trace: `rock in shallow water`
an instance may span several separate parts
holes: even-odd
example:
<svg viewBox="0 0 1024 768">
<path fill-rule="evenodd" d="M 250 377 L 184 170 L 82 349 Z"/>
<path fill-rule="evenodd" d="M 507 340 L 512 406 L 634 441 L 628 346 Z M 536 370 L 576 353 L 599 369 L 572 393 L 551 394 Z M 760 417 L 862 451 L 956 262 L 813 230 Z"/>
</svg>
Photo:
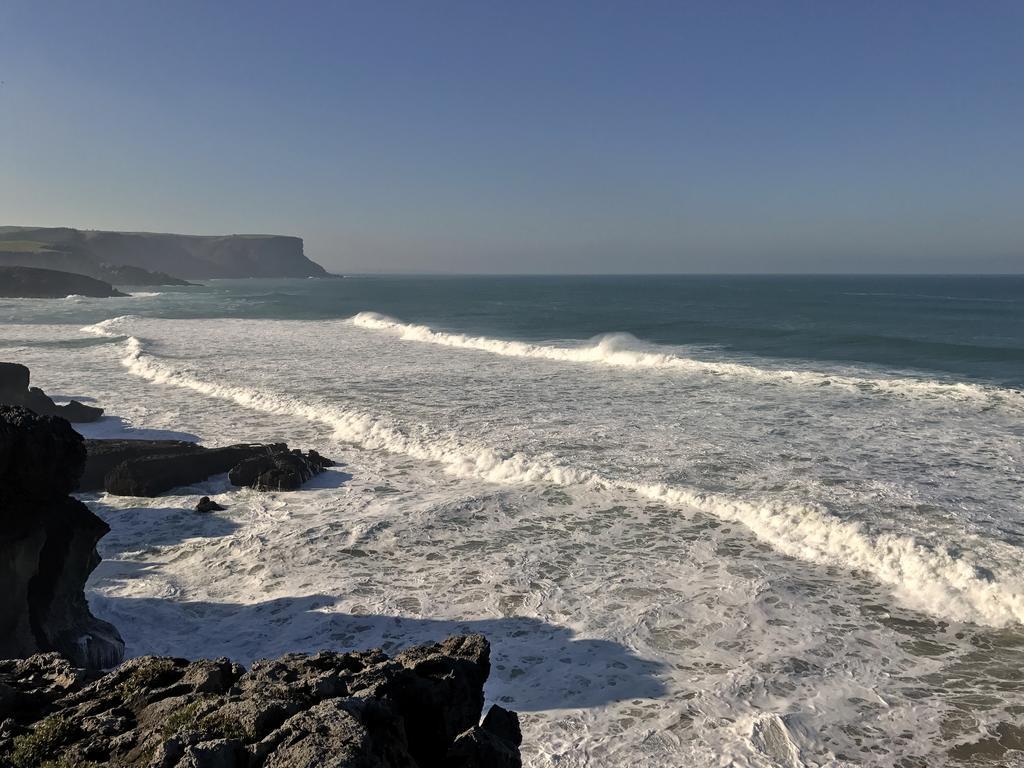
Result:
<svg viewBox="0 0 1024 768">
<path fill-rule="evenodd" d="M 343 768 L 472 768 L 520 766 L 518 719 L 514 713 L 495 707 L 480 726 L 484 683 L 489 672 L 489 645 L 482 636 L 469 635 L 410 649 L 391 658 L 378 650 L 348 653 L 290 654 L 275 660 L 255 663 L 248 672 L 225 659 L 196 661 L 155 657 L 132 659 L 98 680 L 61 665 L 55 657 L 38 657 L 18 664 L 0 663 L 0 687 L 16 705 L 7 707 L 6 736 L 0 735 L 0 763 L 7 761 L 20 768 L 30 758 L 40 761 L 61 759 L 72 765 L 94 763 L 119 766 L 223 766 L 227 768 L 296 768 L 320 766 Z"/>
<path fill-rule="evenodd" d="M 317 452 L 312 450 L 305 454 L 298 450 L 289 451 L 285 448 L 262 454 L 246 460 L 232 469 L 229 474 L 229 480 L 234 486 L 249 487 L 266 491 L 286 491 L 297 490 L 304 483 L 327 468 L 334 465 L 333 461 L 321 457 Z"/>
<path fill-rule="evenodd" d="M 201 482 L 215 475 L 226 473 L 246 459 L 263 454 L 277 446 L 249 445 L 238 445 L 219 448 L 205 448 L 187 443 L 187 449 L 161 449 L 154 453 L 124 460 L 104 476 L 104 490 L 111 494 L 125 496 L 154 497 L 177 487 L 186 486 Z M 284 450 L 283 443 L 278 449 Z"/>
<path fill-rule="evenodd" d="M 215 475 L 227 473 L 232 484 L 266 490 L 296 490 L 305 482 L 335 463 L 312 451 L 304 454 L 296 450 L 290 451 L 284 443 L 235 445 L 219 448 L 208 448 L 192 443 L 170 440 L 146 441 L 116 439 L 85 441 L 88 455 L 81 491 L 103 490 L 114 495 L 153 497 L 175 488 L 202 482 Z"/>
<path fill-rule="evenodd" d="M 225 508 L 207 496 L 203 496 L 196 505 L 195 510 L 196 512 L 205 514 L 217 511 L 223 511 Z"/>
<path fill-rule="evenodd" d="M 0 586 L 0 657 L 22 657 L 41 651 L 58 651 L 82 667 L 107 668 L 121 661 L 124 644 L 115 628 L 91 615 L 84 594 L 85 581 L 100 561 L 95 544 L 110 528 L 84 505 L 68 495 L 76 486 L 86 457 L 82 439 L 64 419 L 40 416 L 20 407 L 0 406 Z"/>
</svg>

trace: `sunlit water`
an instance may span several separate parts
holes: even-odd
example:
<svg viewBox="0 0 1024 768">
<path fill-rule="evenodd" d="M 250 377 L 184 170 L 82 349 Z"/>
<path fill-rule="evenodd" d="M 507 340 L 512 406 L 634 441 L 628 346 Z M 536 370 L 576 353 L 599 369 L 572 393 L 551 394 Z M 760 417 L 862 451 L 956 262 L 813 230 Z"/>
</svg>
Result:
<svg viewBox="0 0 1024 768">
<path fill-rule="evenodd" d="M 233 491 L 223 478 L 157 500 L 85 497 L 112 526 L 88 592 L 95 612 L 120 627 L 130 654 L 229 655 L 244 662 L 289 650 L 403 645 L 465 630 L 485 632 L 495 648 L 487 696 L 522 713 L 528 765 L 837 766 L 1018 765 L 1024 702 L 1024 482 L 1024 281 L 953 279 L 378 279 L 328 281 L 239 281 L 123 299 L 0 302 L 0 357 L 30 364 L 35 383 L 58 395 L 95 397 L 113 417 L 84 429 L 88 434 L 193 435 L 208 444 L 278 440 L 320 451 L 344 463 L 299 493 Z M 209 517 L 189 511 L 198 493 L 213 493 L 229 510 Z"/>
</svg>

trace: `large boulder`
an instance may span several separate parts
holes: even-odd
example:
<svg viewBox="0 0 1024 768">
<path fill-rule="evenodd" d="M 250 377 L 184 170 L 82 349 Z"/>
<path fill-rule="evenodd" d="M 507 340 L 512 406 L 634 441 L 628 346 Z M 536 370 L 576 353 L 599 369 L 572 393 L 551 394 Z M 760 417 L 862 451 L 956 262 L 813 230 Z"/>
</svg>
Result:
<svg viewBox="0 0 1024 768">
<path fill-rule="evenodd" d="M 180 768 L 187 766 L 222 766 L 226 768 L 466 768 L 519 767 L 520 730 L 516 714 L 495 706 L 481 724 L 484 682 L 489 672 L 489 646 L 481 636 L 462 636 L 389 657 L 379 650 L 345 653 L 290 654 L 275 660 L 258 662 L 247 671 L 225 659 L 194 661 L 156 657 L 134 658 L 103 677 L 74 672 L 48 656 L 16 664 L 0 664 L 0 690 L 7 690 L 6 734 L 0 732 L 0 764 L 58 760 L 63 764 L 141 765 Z"/>
<path fill-rule="evenodd" d="M 26 366 L 15 363 L 0 363 L 0 404 L 23 406 L 41 416 L 59 416 L 73 423 L 85 423 L 95 421 L 102 417 L 104 409 L 86 405 L 74 400 L 65 405 L 58 405 L 41 389 L 29 386 L 30 372 Z"/>
<path fill-rule="evenodd" d="M 86 456 L 82 439 L 64 419 L 39 416 L 22 407 L 0 406 L 0 585 L 0 658 L 26 656 L 42 651 L 57 651 L 85 668 L 106 668 L 118 663 L 123 655 L 123 642 L 114 627 L 92 616 L 84 595 L 85 580 L 100 561 L 95 544 L 110 528 L 84 505 L 68 495 L 76 488 Z"/>
</svg>

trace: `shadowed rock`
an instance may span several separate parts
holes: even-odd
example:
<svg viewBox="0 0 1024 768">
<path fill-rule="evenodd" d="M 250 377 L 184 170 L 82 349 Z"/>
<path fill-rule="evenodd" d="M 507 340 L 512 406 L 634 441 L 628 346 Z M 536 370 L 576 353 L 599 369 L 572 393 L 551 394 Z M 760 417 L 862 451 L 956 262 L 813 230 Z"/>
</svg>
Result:
<svg viewBox="0 0 1024 768">
<path fill-rule="evenodd" d="M 21 407 L 0 406 L 0 585 L 0 657 L 24 657 L 40 651 L 58 651 L 82 667 L 101 668 L 118 664 L 123 654 L 123 643 L 115 628 L 91 615 L 84 594 L 85 581 L 100 560 L 95 544 L 110 528 L 84 505 L 68 495 L 76 486 L 86 457 L 82 439 L 64 419 L 39 416 Z"/>
<path fill-rule="evenodd" d="M 215 475 L 228 473 L 233 485 L 253 487 L 262 490 L 294 490 L 333 463 L 313 451 L 303 455 L 300 451 L 290 451 L 285 444 L 247 444 L 216 448 L 206 448 L 192 443 L 177 441 L 88 440 L 86 444 L 88 457 L 81 487 L 83 491 L 103 490 L 114 495 L 153 497 L 175 488 L 202 482 Z"/>
<path fill-rule="evenodd" d="M 248 459 L 232 469 L 229 474 L 229 480 L 234 485 L 269 491 L 289 491 L 298 489 L 304 483 L 327 468 L 334 465 L 333 461 L 323 458 L 315 450 L 304 454 L 298 450 L 289 451 L 285 449 L 272 451 Z"/>
<path fill-rule="evenodd" d="M 518 724 L 515 714 L 495 707 L 480 726 L 484 684 L 489 672 L 489 646 L 482 636 L 462 636 L 410 650 L 390 658 L 380 651 L 344 653 L 290 654 L 275 660 L 256 662 L 248 672 L 226 659 L 191 661 L 147 656 L 129 661 L 100 678 L 71 670 L 52 657 L 38 657 L 18 664 L 0 663 L 0 690 L 7 690 L 6 734 L 0 734 L 0 764 L 61 759 L 66 764 L 140 765 L 179 768 L 186 766 L 223 766 L 227 768 L 429 768 L 520 766 Z"/>
<path fill-rule="evenodd" d="M 194 443 L 175 440 L 85 439 L 87 457 L 80 485 L 80 490 L 86 492 L 104 490 L 104 482 L 107 475 L 125 461 L 163 455 L 181 455 L 196 454 L 203 451 L 202 447 Z"/>
<path fill-rule="evenodd" d="M 196 505 L 195 510 L 200 513 L 210 513 L 218 511 L 223 511 L 225 508 L 207 496 L 203 496 Z"/>
<path fill-rule="evenodd" d="M 86 405 L 74 400 L 66 405 L 58 405 L 39 388 L 29 386 L 30 372 L 26 366 L 15 363 L 0 363 L 0 404 L 15 405 L 24 407 L 40 415 L 47 416 L 59 416 L 74 423 L 92 422 L 98 420 L 104 413 L 103 409 Z"/>
</svg>

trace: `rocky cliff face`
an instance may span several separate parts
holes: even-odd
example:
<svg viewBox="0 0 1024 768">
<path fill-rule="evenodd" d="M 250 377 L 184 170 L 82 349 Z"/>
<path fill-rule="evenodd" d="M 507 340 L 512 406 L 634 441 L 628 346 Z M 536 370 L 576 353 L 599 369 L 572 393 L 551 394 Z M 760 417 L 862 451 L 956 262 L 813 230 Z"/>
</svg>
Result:
<svg viewBox="0 0 1024 768">
<path fill-rule="evenodd" d="M 4 227 L 0 230 L 0 264 L 42 265 L 89 274 L 103 266 L 109 271 L 112 265 L 126 266 L 187 279 L 263 277 L 296 277 L 325 276 L 327 271 L 304 255 L 302 239 L 295 237 L 271 235 L 198 236 L 154 233 L 132 233 L 76 230 L 67 228 L 28 228 Z"/>
<path fill-rule="evenodd" d="M 483 636 L 469 635 L 407 650 L 391 658 L 380 652 L 290 654 L 276 660 L 258 662 L 247 671 L 226 659 L 194 661 L 156 657 L 134 658 L 100 679 L 76 669 L 55 655 L 39 655 L 23 661 L 0 663 L 0 764 L 23 768 L 45 764 L 75 766 L 146 766 L 150 768 L 434 768 L 519 768 L 521 735 L 516 714 L 493 706 L 481 724 L 484 682 L 489 674 L 489 646 Z"/>
<path fill-rule="evenodd" d="M 109 668 L 122 660 L 124 644 L 115 628 L 91 615 L 84 593 L 86 579 L 99 562 L 96 543 L 110 528 L 84 505 L 69 495 L 76 487 L 83 470 L 86 454 L 82 439 L 64 419 L 39 415 L 19 406 L 0 406 L 0 586 L 0 658 L 27 656 L 40 651 L 57 651 L 84 668 Z"/>
</svg>

